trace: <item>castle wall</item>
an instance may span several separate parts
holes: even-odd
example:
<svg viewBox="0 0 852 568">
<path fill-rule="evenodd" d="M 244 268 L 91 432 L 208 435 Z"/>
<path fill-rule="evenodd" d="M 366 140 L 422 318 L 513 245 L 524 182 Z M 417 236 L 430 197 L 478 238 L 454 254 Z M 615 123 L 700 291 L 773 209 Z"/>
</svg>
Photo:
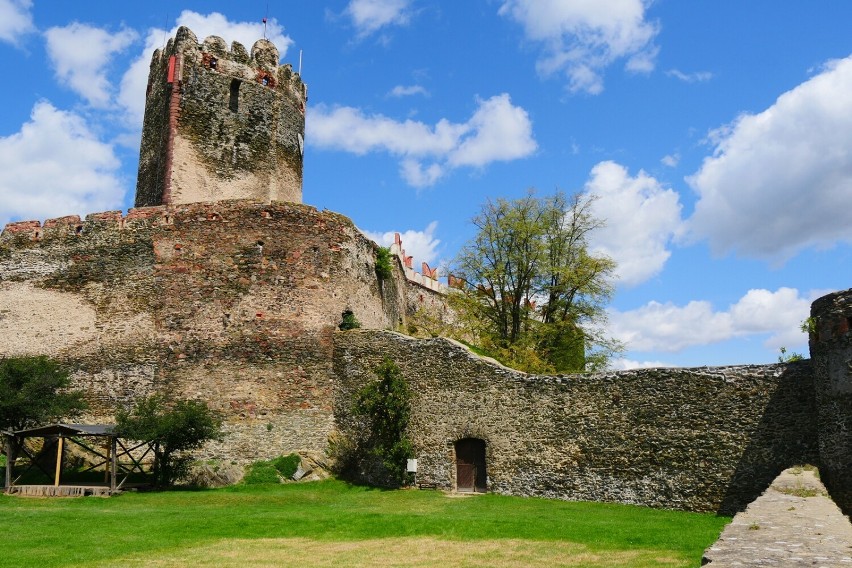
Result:
<svg viewBox="0 0 852 568">
<path fill-rule="evenodd" d="M 301 202 L 306 87 L 289 65 L 278 66 L 278 51 L 272 43 L 260 39 L 249 52 L 235 41 L 229 49 L 222 38 L 211 36 L 200 43 L 190 30 L 182 27 L 165 48 L 154 53 L 150 70 L 137 185 L 136 207 L 234 199 Z"/>
<path fill-rule="evenodd" d="M 400 365 L 415 394 L 411 433 L 420 465 L 419 480 L 455 488 L 454 442 L 470 436 L 486 441 L 489 490 L 508 494 L 619 502 L 729 513 L 746 506 L 786 467 L 806 462 L 819 464 L 833 496 L 848 509 L 852 413 L 850 380 L 850 291 L 831 295 L 814 303 L 816 328 L 811 347 L 814 360 L 780 365 L 685 369 L 653 369 L 591 375 L 530 376 L 492 364 L 447 339 L 416 340 L 382 330 L 398 328 L 416 309 L 442 310 L 443 295 L 408 280 L 397 261 L 391 278 L 380 280 L 375 273 L 376 247 L 343 216 L 292 203 L 264 203 L 242 200 L 133 209 L 124 218 L 120 212 L 9 224 L 0 239 L 0 356 L 50 354 L 71 368 L 73 385 L 85 391 L 90 407 L 86 421 L 110 422 L 117 408 L 153 392 L 203 400 L 225 414 L 228 434 L 222 443 L 207 445 L 201 456 L 251 461 L 297 450 L 324 451 L 334 429 L 347 430 L 353 393 L 373 376 L 372 369 L 387 355 Z M 337 332 L 343 310 L 352 310 L 365 329 Z"/>
<path fill-rule="evenodd" d="M 650 369 L 601 374 L 551 377 L 526 375 L 480 359 L 461 346 L 445 339 L 415 340 L 391 332 L 352 331 L 335 335 L 335 414 L 341 431 L 348 429 L 352 396 L 361 385 L 376 378 L 372 371 L 386 355 L 400 366 L 413 392 L 413 411 L 409 430 L 418 460 L 418 479 L 451 490 L 455 485 L 454 442 L 467 436 L 485 440 L 489 492 L 579 500 L 609 501 L 699 511 L 732 512 L 743 508 L 767 487 L 782 469 L 798 463 L 815 463 L 817 451 L 813 386 L 810 361 L 779 365 L 683 369 Z"/>
<path fill-rule="evenodd" d="M 821 478 L 835 501 L 847 515 L 852 513 L 852 419 L 852 289 L 825 296 L 815 301 L 811 309 L 812 330 L 810 336 L 810 350 L 814 365 L 814 378 L 819 412 L 818 417 L 820 441 L 819 451 L 821 464 L 820 471 Z"/>
<path fill-rule="evenodd" d="M 296 204 L 235 201 L 133 209 L 125 218 L 118 212 L 89 215 L 82 223 L 78 217 L 9 224 L 0 239 L 0 356 L 50 354 L 71 367 L 73 384 L 86 391 L 90 409 L 85 421 L 111 421 L 117 407 L 154 391 L 201 399 L 225 413 L 229 434 L 223 443 L 206 448 L 206 454 L 250 461 L 299 449 L 324 450 L 332 421 L 331 339 L 345 309 L 351 309 L 365 328 L 394 328 L 405 316 L 404 278 L 399 274 L 380 284 L 375 272 L 375 246 L 343 216 Z"/>
</svg>

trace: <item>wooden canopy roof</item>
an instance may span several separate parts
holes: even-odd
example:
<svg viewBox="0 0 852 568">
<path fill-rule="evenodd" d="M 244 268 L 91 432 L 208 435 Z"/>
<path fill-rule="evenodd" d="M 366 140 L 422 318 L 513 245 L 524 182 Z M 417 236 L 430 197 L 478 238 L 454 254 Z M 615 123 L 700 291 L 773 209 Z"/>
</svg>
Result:
<svg viewBox="0 0 852 568">
<path fill-rule="evenodd" d="M 15 431 L 3 432 L 6 434 L 21 438 L 38 437 L 46 437 L 59 436 L 63 437 L 76 436 L 94 436 L 115 437 L 115 426 L 107 424 L 73 424 L 57 423 L 48 425 Z"/>
</svg>

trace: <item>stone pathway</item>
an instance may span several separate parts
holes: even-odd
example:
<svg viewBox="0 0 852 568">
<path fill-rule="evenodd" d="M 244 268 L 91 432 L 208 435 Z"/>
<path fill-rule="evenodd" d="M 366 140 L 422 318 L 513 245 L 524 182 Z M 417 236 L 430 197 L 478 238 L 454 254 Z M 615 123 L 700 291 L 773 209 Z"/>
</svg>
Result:
<svg viewBox="0 0 852 568">
<path fill-rule="evenodd" d="M 791 468 L 781 473 L 764 493 L 734 518 L 724 530 L 716 543 L 706 550 L 702 564 L 715 568 L 751 566 L 808 567 L 852 567 L 852 524 L 828 496 L 824 487 L 811 469 Z"/>
</svg>

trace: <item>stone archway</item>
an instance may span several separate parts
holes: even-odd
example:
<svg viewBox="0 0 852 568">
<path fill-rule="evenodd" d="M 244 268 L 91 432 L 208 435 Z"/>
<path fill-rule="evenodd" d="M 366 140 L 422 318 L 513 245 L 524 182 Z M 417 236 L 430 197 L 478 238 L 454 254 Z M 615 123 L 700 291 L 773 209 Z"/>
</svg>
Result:
<svg viewBox="0 0 852 568">
<path fill-rule="evenodd" d="M 456 465 L 456 490 L 460 492 L 486 492 L 487 488 L 486 457 L 486 444 L 484 440 L 476 438 L 464 438 L 455 442 Z"/>
</svg>

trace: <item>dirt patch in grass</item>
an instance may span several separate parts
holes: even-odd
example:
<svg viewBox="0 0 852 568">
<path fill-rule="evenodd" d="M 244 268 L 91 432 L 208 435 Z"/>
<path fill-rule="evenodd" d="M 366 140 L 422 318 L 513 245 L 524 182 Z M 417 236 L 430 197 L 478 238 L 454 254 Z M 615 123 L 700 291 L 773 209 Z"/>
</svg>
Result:
<svg viewBox="0 0 852 568">
<path fill-rule="evenodd" d="M 453 541 L 430 538 L 396 538 L 330 542 L 301 538 L 281 539 L 235 539 L 221 540 L 211 544 L 141 557 L 113 559 L 107 564 L 97 564 L 96 566 L 154 567 L 161 568 L 190 566 L 199 567 L 252 567 L 339 568 L 343 566 L 421 568 L 452 566 L 476 568 L 481 567 L 510 568 L 536 566 L 567 567 L 647 567 L 656 566 L 673 567 L 690 566 L 689 561 L 673 557 L 669 553 L 650 550 L 626 551 L 591 551 L 588 547 L 573 543 L 521 540 L 503 540 Z"/>
</svg>

